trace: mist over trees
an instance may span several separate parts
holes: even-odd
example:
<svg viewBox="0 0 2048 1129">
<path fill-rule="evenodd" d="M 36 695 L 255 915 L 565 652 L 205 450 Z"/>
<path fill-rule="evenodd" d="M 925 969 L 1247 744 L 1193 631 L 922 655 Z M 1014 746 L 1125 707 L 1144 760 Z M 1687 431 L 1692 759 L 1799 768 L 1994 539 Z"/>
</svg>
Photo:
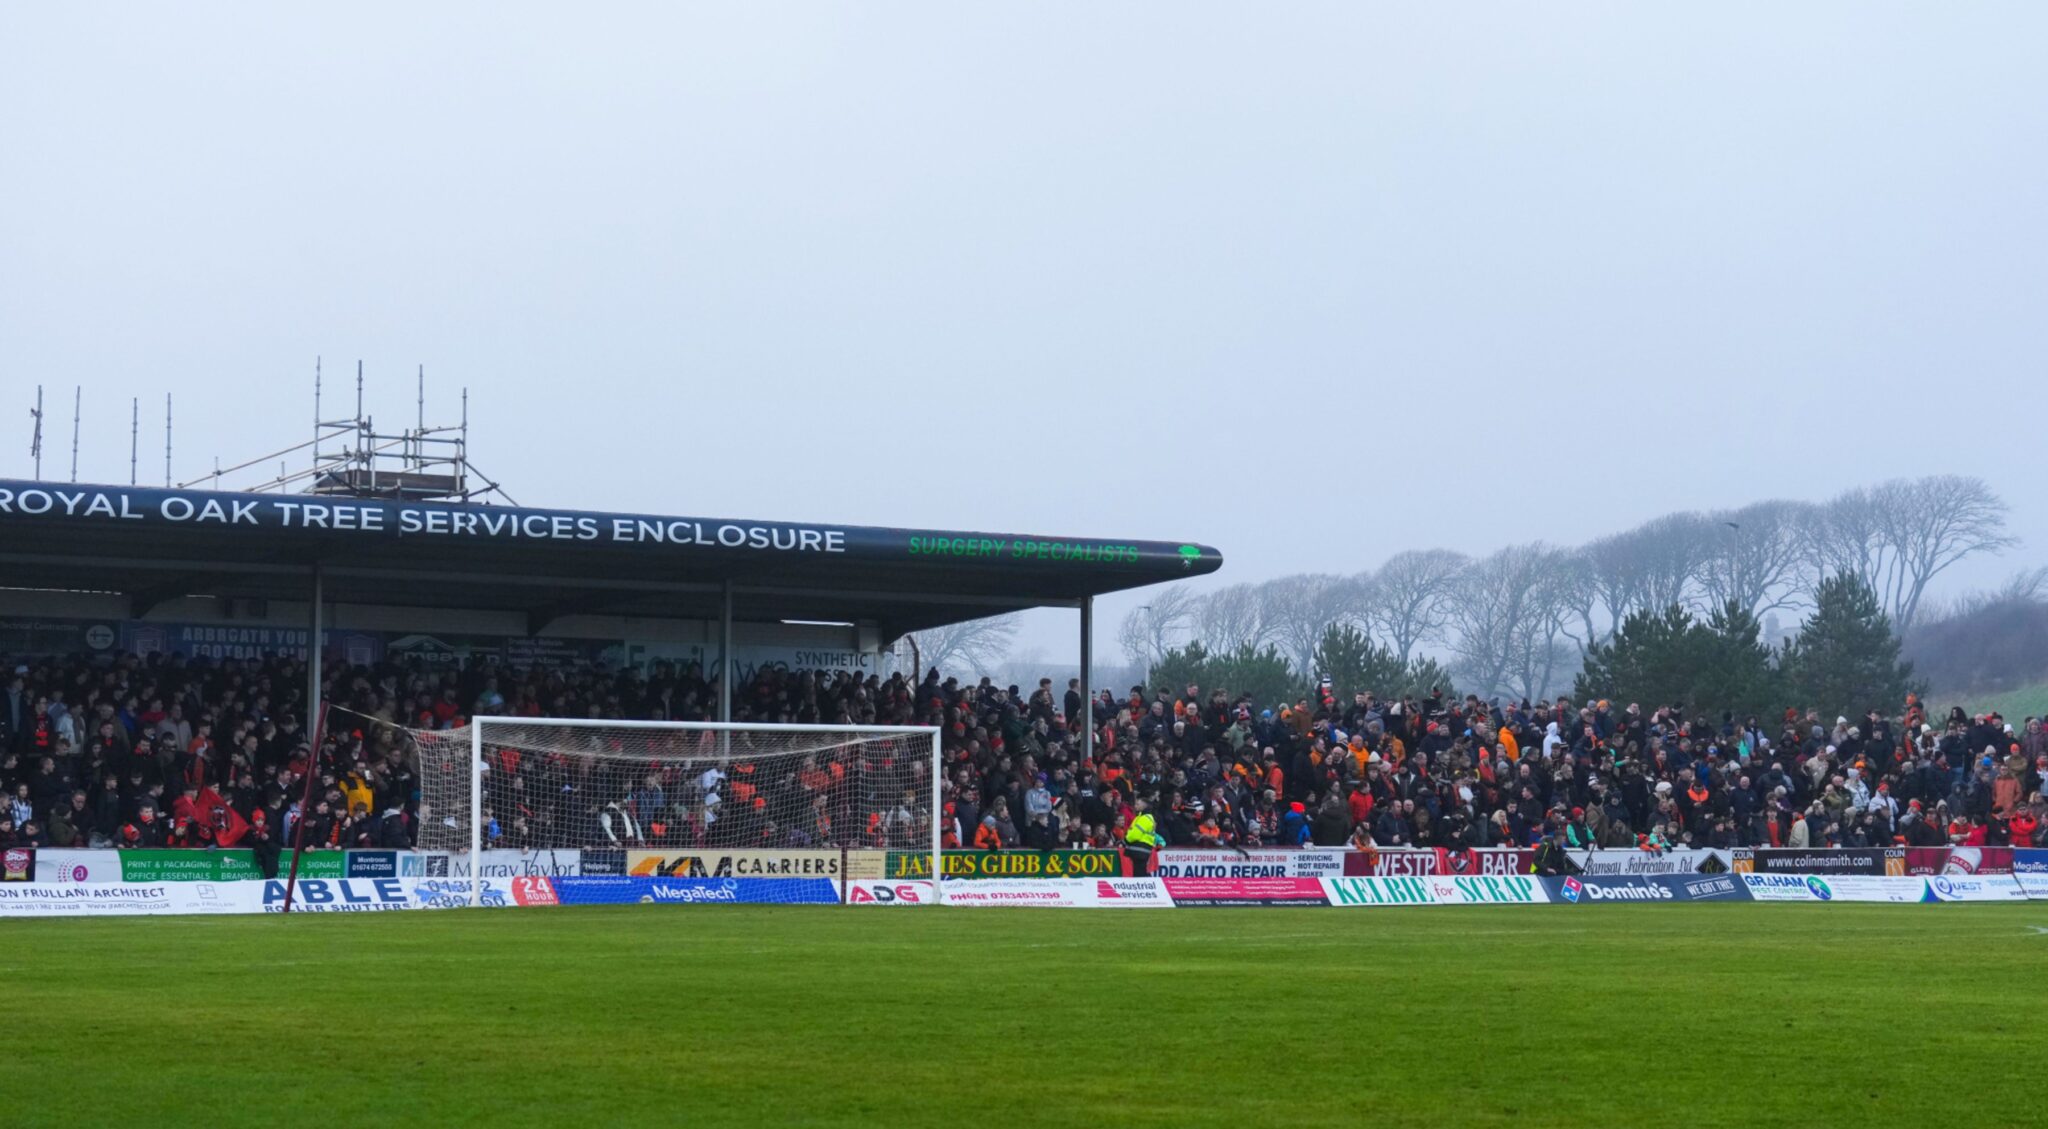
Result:
<svg viewBox="0 0 2048 1129">
<path fill-rule="evenodd" d="M 2007 504 L 1973 476 L 1932 476 L 1854 488 L 1820 504 L 1772 498 L 1729 510 L 1676 512 L 1572 548 L 1539 543 L 1509 546 L 1477 559 L 1444 549 L 1405 550 L 1373 570 L 1348 575 L 1299 574 L 1192 595 L 1179 585 L 1152 592 L 1152 603 L 1125 616 L 1118 637 L 1133 664 L 1156 669 L 1169 656 L 1199 642 L 1204 659 L 1278 660 L 1303 687 L 1336 667 L 1406 681 L 1418 661 L 1470 692 L 1535 699 L 1569 691 L 1586 675 L 1597 685 L 1614 685 L 1614 663 L 1626 663 L 1632 621 L 1639 632 L 1663 631 L 1715 655 L 1730 683 L 1673 686 L 1674 696 L 1726 693 L 1745 703 L 1796 690 L 1861 693 L 1820 682 L 1813 646 L 1761 636 L 1769 620 L 1805 621 L 1830 597 L 1831 625 L 1844 629 L 1881 618 L 1887 638 L 1905 638 L 1924 678 L 1977 677 L 1955 622 L 2032 608 L 2027 624 L 2048 624 L 2048 572 L 1998 607 L 1929 608 L 1929 584 L 1959 561 L 2016 545 L 2006 531 Z M 1749 682 L 1760 660 L 1771 659 L 1775 677 L 1800 678 L 1778 686 Z M 2034 662 L 2026 643 L 2048 636 L 2014 631 L 2005 652 Z M 1272 661 L 1259 662 L 1260 680 L 1271 679 Z"/>
<path fill-rule="evenodd" d="M 2048 681 L 2048 567 L 2019 573 L 2002 588 L 1965 597 L 1944 606 L 1929 608 L 1923 603 L 1922 617 L 1903 638 L 1903 652 L 1932 688 L 1968 688 L 1985 692 L 2003 692 Z"/>
</svg>

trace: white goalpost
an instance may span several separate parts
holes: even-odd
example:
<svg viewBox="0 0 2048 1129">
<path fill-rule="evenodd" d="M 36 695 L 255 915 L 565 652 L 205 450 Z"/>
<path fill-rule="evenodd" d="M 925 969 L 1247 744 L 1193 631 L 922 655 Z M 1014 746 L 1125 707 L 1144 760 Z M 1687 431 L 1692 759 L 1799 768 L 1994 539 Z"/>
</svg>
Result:
<svg viewBox="0 0 2048 1129">
<path fill-rule="evenodd" d="M 940 731 L 933 727 L 636 721 L 478 716 L 462 729 L 408 731 L 418 751 L 420 790 L 419 850 L 466 859 L 468 902 L 479 906 L 487 900 L 484 859 L 507 849 L 545 857 L 573 850 L 585 863 L 579 873 L 635 878 L 751 878 L 752 900 L 776 901 L 784 888 L 790 900 L 815 901 L 818 880 L 831 877 L 842 898 L 855 879 L 930 878 L 934 901 L 939 900 L 943 834 L 943 761 Z"/>
</svg>

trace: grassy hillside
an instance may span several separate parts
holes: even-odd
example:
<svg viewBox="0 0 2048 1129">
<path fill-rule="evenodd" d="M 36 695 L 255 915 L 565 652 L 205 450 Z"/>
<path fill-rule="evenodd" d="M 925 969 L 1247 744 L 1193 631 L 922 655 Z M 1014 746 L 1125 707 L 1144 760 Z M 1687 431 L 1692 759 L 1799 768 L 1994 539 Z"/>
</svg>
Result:
<svg viewBox="0 0 2048 1129">
<path fill-rule="evenodd" d="M 1928 702 L 1944 713 L 1952 705 L 1961 705 L 1972 715 L 1995 711 L 1999 713 L 2017 728 L 2026 716 L 2048 717 L 2048 682 L 2007 692 L 1995 694 L 1952 694 L 1932 693 L 1928 694 Z"/>
</svg>

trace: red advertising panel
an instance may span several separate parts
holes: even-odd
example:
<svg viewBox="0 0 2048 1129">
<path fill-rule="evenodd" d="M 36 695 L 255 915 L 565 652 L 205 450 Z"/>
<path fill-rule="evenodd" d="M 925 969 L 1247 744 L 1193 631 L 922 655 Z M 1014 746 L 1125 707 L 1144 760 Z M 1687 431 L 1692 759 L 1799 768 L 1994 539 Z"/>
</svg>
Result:
<svg viewBox="0 0 2048 1129">
<path fill-rule="evenodd" d="M 1487 848 L 1466 850 L 1397 848 L 1375 851 L 1358 851 L 1347 854 L 1344 859 L 1344 875 L 1352 877 L 1510 875 L 1531 873 L 1534 851 L 1512 848 Z"/>
</svg>

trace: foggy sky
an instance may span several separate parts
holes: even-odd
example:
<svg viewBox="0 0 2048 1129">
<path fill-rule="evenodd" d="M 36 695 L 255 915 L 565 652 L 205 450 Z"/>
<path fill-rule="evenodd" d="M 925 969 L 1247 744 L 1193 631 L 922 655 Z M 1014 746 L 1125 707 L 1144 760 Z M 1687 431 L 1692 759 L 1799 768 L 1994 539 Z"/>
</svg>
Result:
<svg viewBox="0 0 2048 1129">
<path fill-rule="evenodd" d="M 40 381 L 53 399 L 45 475 L 68 476 L 70 389 L 85 387 L 82 479 L 127 482 L 129 397 L 144 400 L 143 482 L 162 482 L 162 394 L 176 393 L 179 479 L 307 437 L 314 356 L 334 375 L 364 358 L 380 418 L 410 421 L 416 362 L 430 374 L 430 416 L 450 418 L 468 386 L 477 462 L 530 505 L 1208 542 L 1227 555 L 1218 584 L 1302 570 L 1357 571 L 1405 548 L 1581 541 L 1674 509 L 1826 495 L 1896 475 L 1979 474 L 2011 502 L 2021 553 L 1956 578 L 1991 584 L 2048 545 L 2048 482 L 2039 453 L 2048 289 L 2046 8 L 2039 4 L 1393 5 L 491 5 L 3 7 L 0 25 L 0 476 L 28 476 L 26 409 Z M 1023 643 L 1065 659 L 1073 616 L 1038 612 Z M 1113 661 L 1115 625 L 1132 598 L 1103 602 L 1099 643 Z"/>
</svg>

